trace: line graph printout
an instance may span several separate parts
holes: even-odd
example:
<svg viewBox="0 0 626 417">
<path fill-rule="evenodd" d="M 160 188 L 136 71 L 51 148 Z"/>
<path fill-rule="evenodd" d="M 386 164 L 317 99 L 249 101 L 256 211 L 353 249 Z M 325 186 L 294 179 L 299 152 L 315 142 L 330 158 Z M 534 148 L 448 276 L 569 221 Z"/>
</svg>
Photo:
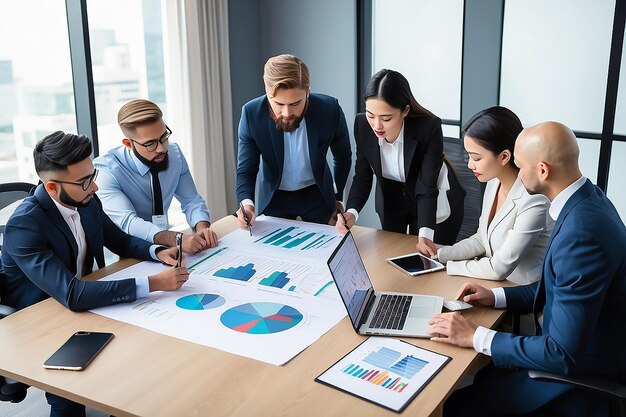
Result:
<svg viewBox="0 0 626 417">
<path fill-rule="evenodd" d="M 185 258 L 191 277 L 180 290 L 169 292 L 153 292 L 147 297 L 131 302 L 93 309 L 94 313 L 174 337 L 277 365 L 284 364 L 328 331 L 347 314 L 330 275 L 323 252 L 306 252 L 305 256 L 277 246 L 257 245 L 253 242 L 230 238 L 228 234 L 221 239 L 218 246 Z M 142 262 L 106 277 L 102 280 L 114 280 L 155 274 L 170 267 L 155 262 Z M 303 227 L 314 229 L 316 225 L 302 223 Z M 255 222 L 254 234 L 260 229 Z"/>
</svg>

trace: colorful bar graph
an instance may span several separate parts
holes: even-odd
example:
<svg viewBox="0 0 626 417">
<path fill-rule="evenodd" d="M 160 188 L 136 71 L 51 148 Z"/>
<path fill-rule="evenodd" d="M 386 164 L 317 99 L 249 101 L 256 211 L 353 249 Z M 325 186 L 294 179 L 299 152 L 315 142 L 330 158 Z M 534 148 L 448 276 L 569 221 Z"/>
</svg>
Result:
<svg viewBox="0 0 626 417">
<path fill-rule="evenodd" d="M 278 288 L 282 288 L 289 283 L 290 279 L 286 278 L 288 273 L 284 272 L 274 271 L 271 275 L 267 277 L 262 279 L 259 283 L 261 285 L 273 287 Z"/>
<path fill-rule="evenodd" d="M 214 276 L 242 281 L 248 281 L 256 272 L 253 263 L 249 263 L 244 266 L 233 267 L 225 269 L 220 269 L 214 273 Z"/>
<path fill-rule="evenodd" d="M 383 371 L 375 369 L 367 369 L 355 364 L 350 364 L 342 370 L 346 374 L 381 387 L 387 389 L 397 392 L 402 392 L 408 384 L 408 382 L 402 382 L 402 377 L 395 377 L 388 371 Z"/>
</svg>

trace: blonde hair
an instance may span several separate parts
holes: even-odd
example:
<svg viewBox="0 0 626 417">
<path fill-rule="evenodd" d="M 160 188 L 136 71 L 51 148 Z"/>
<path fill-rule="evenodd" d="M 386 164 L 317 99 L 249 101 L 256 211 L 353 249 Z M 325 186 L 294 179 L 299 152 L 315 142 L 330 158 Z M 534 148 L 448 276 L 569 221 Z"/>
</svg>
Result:
<svg viewBox="0 0 626 417">
<path fill-rule="evenodd" d="M 156 104 L 148 100 L 142 99 L 135 99 L 123 105 L 118 112 L 118 124 L 126 137 L 129 137 L 134 135 L 136 131 L 136 127 L 145 124 L 157 121 L 162 119 L 162 111 Z"/>
<path fill-rule="evenodd" d="M 298 57 L 288 54 L 284 54 L 269 58 L 265 65 L 263 77 L 266 90 L 271 97 L 276 96 L 276 91 L 280 88 L 290 89 L 295 88 L 308 89 L 310 86 L 310 76 L 308 68 Z"/>
</svg>

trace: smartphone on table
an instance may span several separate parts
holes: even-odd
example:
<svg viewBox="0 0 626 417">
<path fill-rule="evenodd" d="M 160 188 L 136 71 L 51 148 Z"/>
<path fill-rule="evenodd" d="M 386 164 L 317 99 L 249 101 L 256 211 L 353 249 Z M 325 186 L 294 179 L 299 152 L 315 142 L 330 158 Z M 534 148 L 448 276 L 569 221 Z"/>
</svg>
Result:
<svg viewBox="0 0 626 417">
<path fill-rule="evenodd" d="M 111 341 L 114 336 L 112 333 L 93 332 L 85 331 L 79 331 L 75 333 L 44 363 L 44 368 L 49 369 L 71 370 L 80 371 L 86 368 L 89 364 L 106 345 Z"/>
</svg>

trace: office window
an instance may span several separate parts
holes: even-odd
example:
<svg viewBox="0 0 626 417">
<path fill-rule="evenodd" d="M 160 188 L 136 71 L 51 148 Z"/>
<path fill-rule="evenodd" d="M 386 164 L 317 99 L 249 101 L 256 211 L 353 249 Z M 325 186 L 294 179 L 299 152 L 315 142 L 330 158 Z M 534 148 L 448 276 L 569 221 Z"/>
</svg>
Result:
<svg viewBox="0 0 626 417">
<path fill-rule="evenodd" d="M 613 142 L 609 175 L 609 179 L 607 187 L 607 195 L 613 203 L 618 211 L 623 222 L 626 222 L 626 196 L 624 192 L 624 178 L 626 178 L 626 142 Z"/>
<path fill-rule="evenodd" d="M 0 182 L 22 181 L 36 183 L 38 179 L 35 172 L 32 157 L 33 145 L 40 139 L 56 130 L 76 133 L 76 122 L 65 1 L 61 0 L 34 0 L 26 1 L 0 0 L 0 14 L 3 18 L 0 27 L 0 100 Z"/>
<path fill-rule="evenodd" d="M 373 17 L 372 28 L 372 63 L 373 73 L 384 68 L 400 71 L 409 81 L 414 95 L 421 104 L 443 119 L 460 120 L 462 38 L 463 22 L 463 2 L 455 0 L 374 0 L 372 13 Z M 458 129 L 451 129 L 447 135 L 458 134 Z"/>
<path fill-rule="evenodd" d="M 580 154 L 579 159 L 579 166 L 582 174 L 591 180 L 595 184 L 597 180 L 598 167 L 601 142 L 599 140 L 580 138 L 579 136 L 578 141 Z"/>
<path fill-rule="evenodd" d="M 165 92 L 163 33 L 160 0 L 125 1 L 121 0 L 88 0 L 87 6 L 93 75 L 99 145 L 100 155 L 113 147 L 121 145 L 122 134 L 117 124 L 117 112 L 125 102 L 138 98 L 146 98 L 156 103 L 164 111 L 164 118 L 167 122 L 167 102 Z"/>
<path fill-rule="evenodd" d="M 626 35 L 623 44 L 619 83 L 616 114 L 614 132 L 621 135 L 626 135 Z"/>
<path fill-rule="evenodd" d="M 527 0 L 523 1 L 507 1 L 505 5 L 503 38 L 500 103 L 509 107 L 519 115 L 525 126 L 548 120 L 560 121 L 574 130 L 598 133 L 602 131 L 602 125 L 615 1 L 608 0 L 596 2 L 585 0 Z"/>
</svg>

